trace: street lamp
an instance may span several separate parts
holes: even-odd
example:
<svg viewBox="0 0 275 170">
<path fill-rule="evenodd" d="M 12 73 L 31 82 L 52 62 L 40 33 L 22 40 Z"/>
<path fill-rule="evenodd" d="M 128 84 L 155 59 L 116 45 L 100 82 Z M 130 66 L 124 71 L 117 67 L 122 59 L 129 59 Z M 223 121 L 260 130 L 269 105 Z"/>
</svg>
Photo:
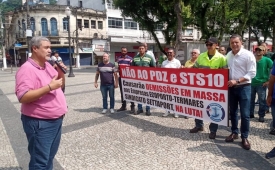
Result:
<svg viewBox="0 0 275 170">
<path fill-rule="evenodd" d="M 66 7 L 65 12 L 66 16 L 67 14 L 68 25 L 68 29 L 67 27 L 68 31 L 68 35 L 69 47 L 69 56 L 70 68 L 68 77 L 75 77 L 74 73 L 73 75 L 72 63 L 71 48 L 71 43 L 70 28 L 70 19 L 71 11 L 69 7 Z"/>
</svg>

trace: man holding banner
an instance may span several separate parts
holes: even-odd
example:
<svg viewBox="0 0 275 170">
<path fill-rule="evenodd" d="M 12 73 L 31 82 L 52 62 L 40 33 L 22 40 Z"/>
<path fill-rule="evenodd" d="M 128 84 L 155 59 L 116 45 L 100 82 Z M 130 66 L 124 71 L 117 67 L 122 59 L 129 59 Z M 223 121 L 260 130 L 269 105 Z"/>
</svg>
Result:
<svg viewBox="0 0 275 170">
<path fill-rule="evenodd" d="M 241 129 L 240 127 L 242 141 L 241 143 L 243 148 L 247 150 L 251 148 L 249 141 L 247 140 L 249 132 L 250 126 L 250 112 L 251 90 L 251 81 L 256 75 L 256 60 L 253 54 L 249 51 L 243 48 L 242 47 L 242 36 L 235 34 L 230 37 L 230 45 L 232 49 L 226 56 L 229 68 L 229 79 L 228 83 L 229 91 L 229 104 L 231 119 L 231 134 L 224 140 L 227 142 L 232 142 L 236 139 L 238 139 L 238 132 L 239 134 L 238 125 L 238 105 L 239 103 L 241 118 Z"/>
<path fill-rule="evenodd" d="M 145 52 L 147 45 L 148 44 L 140 44 L 139 47 L 139 51 L 138 55 L 135 56 L 132 62 L 132 66 L 147 67 L 156 67 L 156 63 L 153 58 L 153 57 L 145 53 Z M 138 109 L 136 113 L 134 114 L 138 114 L 143 113 L 143 111 L 142 104 L 139 103 L 138 105 Z M 146 115 L 149 116 L 151 115 L 150 110 L 150 106 L 146 106 Z"/>
<path fill-rule="evenodd" d="M 167 60 L 163 61 L 162 65 L 160 66 L 163 68 L 181 68 L 181 64 L 179 60 L 175 58 L 174 59 L 175 53 L 173 48 L 169 48 L 167 52 Z M 167 111 L 166 112 L 163 116 L 163 117 L 167 117 L 171 112 Z M 177 113 L 174 113 L 174 117 L 177 118 L 179 117 Z"/>
<path fill-rule="evenodd" d="M 227 65 L 226 58 L 216 50 L 217 45 L 218 47 L 218 42 L 217 38 L 213 37 L 208 38 L 205 43 L 207 50 L 206 52 L 200 54 L 198 58 L 193 67 L 194 68 L 214 69 L 220 69 L 227 68 Z M 191 128 L 190 133 L 196 133 L 204 130 L 203 125 L 204 125 L 203 120 L 195 119 L 196 126 L 192 129 Z M 217 130 L 218 128 L 218 124 L 212 123 L 210 123 L 209 127 L 210 131 L 209 138 L 211 139 L 215 139 Z"/>
</svg>

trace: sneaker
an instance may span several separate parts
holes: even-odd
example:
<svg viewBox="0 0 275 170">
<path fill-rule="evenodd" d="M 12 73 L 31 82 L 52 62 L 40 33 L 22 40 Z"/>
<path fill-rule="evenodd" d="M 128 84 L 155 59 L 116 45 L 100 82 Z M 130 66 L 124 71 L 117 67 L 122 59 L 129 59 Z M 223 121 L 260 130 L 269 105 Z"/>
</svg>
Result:
<svg viewBox="0 0 275 170">
<path fill-rule="evenodd" d="M 151 114 L 150 110 L 146 110 L 146 114 L 145 112 L 146 116 L 150 116 Z"/>
<path fill-rule="evenodd" d="M 265 111 L 266 114 L 271 112 L 270 111 L 269 109 Z"/>
<path fill-rule="evenodd" d="M 107 113 L 107 109 L 103 109 L 102 111 L 102 115 L 103 114 Z"/>
<path fill-rule="evenodd" d="M 185 116 L 184 117 L 185 119 L 189 119 L 189 117 Z"/>
<path fill-rule="evenodd" d="M 134 114 L 137 115 L 141 113 L 143 113 L 143 110 L 136 110 L 138 111 Z"/>
<path fill-rule="evenodd" d="M 161 116 L 163 117 L 167 117 L 170 113 L 171 112 L 167 111 Z"/>
<path fill-rule="evenodd" d="M 250 118 L 255 118 L 255 116 L 254 115 L 250 115 Z"/>
<path fill-rule="evenodd" d="M 115 110 L 114 109 L 110 109 L 111 114 L 115 113 Z"/>
<path fill-rule="evenodd" d="M 269 133 L 269 134 L 274 135 L 275 135 L 275 128 L 273 128 Z"/>
<path fill-rule="evenodd" d="M 267 158 L 268 159 L 275 157 L 275 148 L 274 148 L 264 156 Z"/>
<path fill-rule="evenodd" d="M 263 119 L 265 118 L 260 116 L 258 121 L 260 122 L 264 122 L 265 120 Z"/>
<path fill-rule="evenodd" d="M 131 112 L 131 114 L 135 114 L 135 106 L 131 106 L 130 114 Z"/>
<path fill-rule="evenodd" d="M 177 118 L 180 116 L 176 113 L 174 113 L 174 117 Z"/>
<path fill-rule="evenodd" d="M 210 140 L 211 139 L 215 139 L 216 135 L 216 133 L 215 132 L 211 132 L 209 135 Z"/>
<path fill-rule="evenodd" d="M 125 106 L 124 108 L 123 105 L 121 108 L 116 111 L 118 112 L 127 110 Z"/>
<path fill-rule="evenodd" d="M 194 128 L 190 130 L 190 133 L 198 133 L 199 131 L 203 131 L 205 129 L 203 127 L 199 128 L 198 127 L 194 127 Z"/>
</svg>

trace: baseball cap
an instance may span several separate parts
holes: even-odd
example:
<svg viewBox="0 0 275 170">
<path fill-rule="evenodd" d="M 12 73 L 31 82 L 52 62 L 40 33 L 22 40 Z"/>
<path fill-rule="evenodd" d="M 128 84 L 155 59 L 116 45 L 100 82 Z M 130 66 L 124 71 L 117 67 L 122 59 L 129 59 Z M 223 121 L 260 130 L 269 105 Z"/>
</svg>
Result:
<svg viewBox="0 0 275 170">
<path fill-rule="evenodd" d="M 217 38 L 213 37 L 208 38 L 205 42 L 206 43 L 218 44 L 218 42 Z"/>
<path fill-rule="evenodd" d="M 263 51 L 265 50 L 265 47 L 263 46 L 259 46 L 254 50 L 259 49 Z"/>
</svg>

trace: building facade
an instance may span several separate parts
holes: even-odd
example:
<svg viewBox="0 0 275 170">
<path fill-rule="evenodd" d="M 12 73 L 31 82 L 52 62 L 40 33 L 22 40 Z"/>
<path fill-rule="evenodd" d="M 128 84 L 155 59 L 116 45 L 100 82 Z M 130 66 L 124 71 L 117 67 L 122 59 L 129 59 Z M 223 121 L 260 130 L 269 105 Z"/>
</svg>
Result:
<svg viewBox="0 0 275 170">
<path fill-rule="evenodd" d="M 71 44 L 71 54 L 73 57 L 73 63 L 77 68 L 81 65 L 90 65 L 96 62 L 93 60 L 92 39 L 106 39 L 106 13 L 102 11 L 90 9 L 85 9 L 78 6 L 71 7 L 71 14 L 69 20 L 65 13 L 66 5 L 33 4 L 29 6 L 30 28 L 32 31 L 32 36 L 45 36 L 51 41 L 52 47 L 52 51 L 57 51 L 60 55 L 66 65 L 68 65 L 70 56 L 69 51 L 68 28 L 70 28 Z M 26 31 L 27 27 L 27 14 L 26 5 L 24 5 L 12 12 L 6 14 L 4 26 L 6 30 L 6 49 L 9 49 L 10 56 L 14 56 L 14 50 L 17 60 L 22 64 L 27 60 L 27 56 L 26 52 L 28 48 L 27 45 Z"/>
</svg>

